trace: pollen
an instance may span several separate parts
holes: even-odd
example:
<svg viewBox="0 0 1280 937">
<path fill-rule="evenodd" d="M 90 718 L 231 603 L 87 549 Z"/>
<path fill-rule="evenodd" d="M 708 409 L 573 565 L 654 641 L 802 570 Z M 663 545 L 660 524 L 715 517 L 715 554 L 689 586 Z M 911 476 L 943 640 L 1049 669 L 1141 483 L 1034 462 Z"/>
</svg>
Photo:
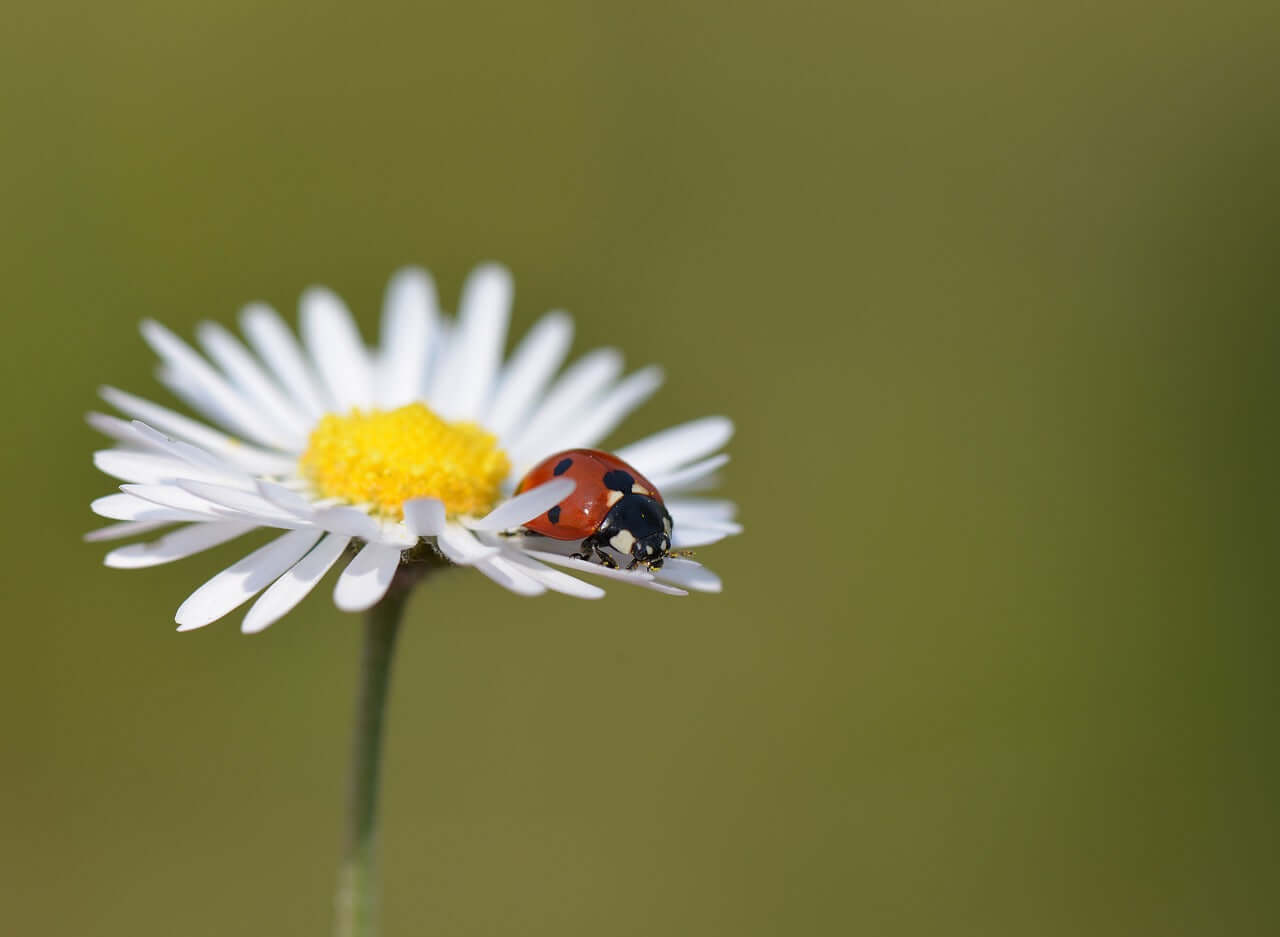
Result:
<svg viewBox="0 0 1280 937">
<path fill-rule="evenodd" d="M 510 470 L 510 462 L 493 435 L 471 422 L 447 422 L 418 402 L 392 410 L 352 410 L 348 415 L 328 414 L 317 423 L 299 465 L 322 497 L 340 499 L 349 503 L 370 505 L 374 511 L 389 518 L 402 519 L 404 502 L 419 497 L 435 497 L 443 502 L 449 515 L 484 515 L 499 501 L 499 487 Z"/>
</svg>

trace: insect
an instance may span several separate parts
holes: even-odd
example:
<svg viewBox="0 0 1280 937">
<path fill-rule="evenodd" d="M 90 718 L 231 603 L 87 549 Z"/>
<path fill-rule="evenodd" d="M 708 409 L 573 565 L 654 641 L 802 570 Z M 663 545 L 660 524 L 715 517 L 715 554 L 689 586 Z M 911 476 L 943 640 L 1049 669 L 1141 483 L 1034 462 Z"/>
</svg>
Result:
<svg viewBox="0 0 1280 937">
<path fill-rule="evenodd" d="M 610 453 L 592 449 L 573 449 L 554 454 L 533 467 L 518 484 L 517 494 L 559 477 L 577 481 L 577 488 L 561 502 L 524 525 L 526 530 L 560 541 L 581 540 L 581 552 L 573 554 L 574 558 L 588 560 L 594 558 L 606 567 L 616 568 L 618 564 L 608 550 L 630 557 L 629 570 L 641 564 L 651 569 L 660 568 L 671 547 L 672 520 L 656 487 L 630 465 Z"/>
</svg>

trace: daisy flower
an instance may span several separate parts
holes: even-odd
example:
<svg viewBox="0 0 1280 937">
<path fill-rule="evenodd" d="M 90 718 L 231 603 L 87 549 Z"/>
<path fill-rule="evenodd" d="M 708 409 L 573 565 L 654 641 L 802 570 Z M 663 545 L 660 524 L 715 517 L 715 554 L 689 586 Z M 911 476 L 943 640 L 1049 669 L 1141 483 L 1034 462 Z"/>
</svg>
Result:
<svg viewBox="0 0 1280 937">
<path fill-rule="evenodd" d="M 513 495 L 527 469 L 562 449 L 596 446 L 663 382 L 661 369 L 651 365 L 623 377 L 622 356 L 612 347 L 589 352 L 561 370 L 571 343 L 572 321 L 562 311 L 544 315 L 504 360 L 512 292 L 511 276 L 501 267 L 486 264 L 470 274 L 455 319 L 440 313 L 432 280 L 423 270 L 406 269 L 393 276 L 385 295 L 379 345 L 366 346 L 344 302 L 325 288 L 311 288 L 300 298 L 300 341 L 274 310 L 258 303 L 246 307 L 240 319 L 245 342 L 217 323 L 201 323 L 195 334 L 203 355 L 157 321 L 142 322 L 142 336 L 160 358 L 158 378 L 204 422 L 113 387 L 102 387 L 101 397 L 126 418 L 91 412 L 88 422 L 115 442 L 93 456 L 99 469 L 122 482 L 119 491 L 92 502 L 94 513 L 119 522 L 87 535 L 94 541 L 160 534 L 107 553 L 106 566 L 137 569 L 183 559 L 265 527 L 282 532 L 197 588 L 176 612 L 180 632 L 200 628 L 250 602 L 241 630 L 257 633 L 282 617 L 315 588 L 330 569 L 347 560 L 334 588 L 334 602 L 348 612 L 369 609 L 383 598 L 401 566 L 426 560 L 469 567 L 516 594 L 535 595 L 550 590 L 582 598 L 600 598 L 604 590 L 581 575 L 623 582 L 670 594 L 720 590 L 719 577 L 691 559 L 672 556 L 660 569 L 613 569 L 572 556 L 578 545 L 523 533 L 520 527 L 565 499 L 575 483 L 561 478 Z M 672 520 L 672 548 L 702 547 L 739 531 L 732 502 L 702 497 L 729 456 L 720 452 L 733 432 L 728 418 L 707 416 L 615 450 L 660 490 Z"/>
</svg>

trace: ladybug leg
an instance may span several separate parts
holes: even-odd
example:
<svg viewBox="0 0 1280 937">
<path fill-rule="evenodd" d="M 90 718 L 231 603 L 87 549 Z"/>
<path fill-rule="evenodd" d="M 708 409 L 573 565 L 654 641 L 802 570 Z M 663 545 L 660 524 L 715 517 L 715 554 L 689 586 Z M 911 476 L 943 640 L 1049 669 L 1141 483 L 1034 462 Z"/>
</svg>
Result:
<svg viewBox="0 0 1280 937">
<path fill-rule="evenodd" d="M 581 548 L 583 552 L 572 554 L 572 558 L 590 562 L 594 560 L 607 568 L 616 569 L 617 563 L 602 547 L 595 534 L 582 541 Z"/>
<path fill-rule="evenodd" d="M 593 541 L 592 548 L 596 556 L 602 565 L 611 569 L 616 569 L 618 564 L 597 542 Z"/>
<path fill-rule="evenodd" d="M 572 553 L 570 558 L 586 562 L 592 562 L 592 545 L 591 538 L 589 537 L 582 541 L 579 552 Z"/>
</svg>

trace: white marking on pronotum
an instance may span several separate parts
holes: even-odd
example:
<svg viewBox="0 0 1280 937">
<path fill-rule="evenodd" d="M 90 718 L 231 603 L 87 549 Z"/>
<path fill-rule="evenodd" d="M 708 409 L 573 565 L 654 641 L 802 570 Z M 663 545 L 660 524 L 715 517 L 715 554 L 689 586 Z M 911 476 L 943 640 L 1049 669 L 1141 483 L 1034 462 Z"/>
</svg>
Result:
<svg viewBox="0 0 1280 937">
<path fill-rule="evenodd" d="M 609 490 L 606 500 L 608 506 L 611 507 L 619 501 L 623 496 L 623 492 L 615 490 Z"/>
<path fill-rule="evenodd" d="M 647 496 L 651 496 L 651 491 L 646 487 L 637 483 L 632 486 L 632 492 L 635 493 Z"/>
<path fill-rule="evenodd" d="M 635 542 L 635 537 L 630 531 L 624 530 L 614 535 L 609 542 L 614 549 L 624 554 L 629 554 Z"/>
</svg>

